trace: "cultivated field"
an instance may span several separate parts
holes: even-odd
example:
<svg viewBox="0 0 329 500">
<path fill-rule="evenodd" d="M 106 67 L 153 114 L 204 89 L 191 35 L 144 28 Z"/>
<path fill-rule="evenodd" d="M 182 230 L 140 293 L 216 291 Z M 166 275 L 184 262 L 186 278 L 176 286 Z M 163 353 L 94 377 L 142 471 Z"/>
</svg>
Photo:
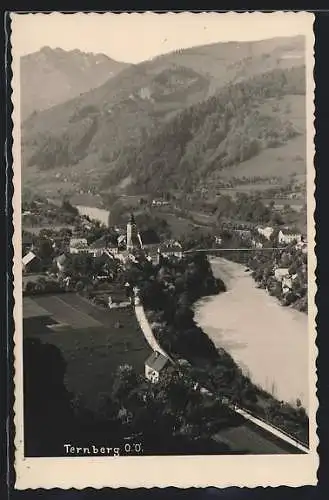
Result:
<svg viewBox="0 0 329 500">
<path fill-rule="evenodd" d="M 138 325 L 133 310 L 100 310 L 81 297 L 69 294 L 37 296 L 32 299 L 38 306 L 51 313 L 51 317 L 48 322 L 48 327 L 43 326 L 36 327 L 36 318 L 31 322 L 24 322 L 24 337 L 38 337 L 42 342 L 55 345 L 61 352 L 67 364 L 66 373 L 66 385 L 68 390 L 83 396 L 88 407 L 95 408 L 99 394 L 103 392 L 108 392 L 112 382 L 113 374 L 119 366 L 126 363 L 132 366 L 140 373 L 144 371 L 144 362 L 151 352 Z"/>
</svg>

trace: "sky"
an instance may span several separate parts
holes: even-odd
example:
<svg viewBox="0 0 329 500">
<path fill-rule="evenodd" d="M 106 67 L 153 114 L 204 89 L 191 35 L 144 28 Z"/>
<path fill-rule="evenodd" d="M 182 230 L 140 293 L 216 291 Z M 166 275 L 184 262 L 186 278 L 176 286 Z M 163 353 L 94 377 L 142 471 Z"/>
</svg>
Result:
<svg viewBox="0 0 329 500">
<path fill-rule="evenodd" d="M 177 49 L 225 41 L 247 41 L 258 40 L 280 36 L 292 36 L 305 33 L 312 14 L 306 13 L 242 13 L 203 13 L 193 14 L 184 12 L 176 14 L 158 14 L 150 13 L 92 14 L 77 13 L 73 14 L 52 13 L 48 14 L 12 14 L 12 42 L 17 54 L 22 55 L 34 52 L 45 46 L 67 50 L 78 49 L 85 52 L 102 53 L 119 61 L 137 63 Z"/>
</svg>

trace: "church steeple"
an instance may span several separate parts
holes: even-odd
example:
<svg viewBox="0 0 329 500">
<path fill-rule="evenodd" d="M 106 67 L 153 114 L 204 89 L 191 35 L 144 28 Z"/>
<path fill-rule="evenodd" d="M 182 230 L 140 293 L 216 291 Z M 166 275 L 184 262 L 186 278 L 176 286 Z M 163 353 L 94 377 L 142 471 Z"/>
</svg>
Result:
<svg viewBox="0 0 329 500">
<path fill-rule="evenodd" d="M 135 220 L 133 213 L 131 213 L 129 220 L 127 224 L 127 250 L 130 251 L 134 249 L 136 241 L 137 241 L 137 228 Z"/>
</svg>

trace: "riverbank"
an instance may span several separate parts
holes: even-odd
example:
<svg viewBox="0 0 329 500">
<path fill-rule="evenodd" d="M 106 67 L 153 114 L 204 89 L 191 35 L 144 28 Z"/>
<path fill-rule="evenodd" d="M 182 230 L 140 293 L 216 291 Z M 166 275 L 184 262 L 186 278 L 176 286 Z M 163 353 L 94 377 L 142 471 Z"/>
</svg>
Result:
<svg viewBox="0 0 329 500">
<path fill-rule="evenodd" d="M 213 294 L 212 298 L 208 298 L 204 303 L 231 295 L 233 276 L 228 269 L 226 279 L 229 289 L 225 292 L 226 287 L 222 278 L 215 278 L 208 262 L 198 254 L 183 263 L 171 263 L 171 267 L 166 270 L 165 281 L 162 270 L 153 269 L 156 273 L 152 280 L 146 282 L 142 287 L 141 298 L 153 331 L 158 342 L 166 352 L 183 367 L 186 377 L 198 383 L 219 398 L 246 409 L 259 418 L 277 427 L 307 445 L 308 441 L 308 418 L 303 407 L 297 408 L 277 399 L 258 384 L 252 382 L 248 372 L 241 367 L 221 342 L 215 343 L 209 334 L 195 322 L 195 304 L 200 303 L 199 298 L 205 295 Z M 221 307 L 217 306 L 213 313 L 215 318 L 220 318 Z M 208 282 L 221 284 L 215 288 L 203 286 Z M 195 279 L 191 279 L 190 270 L 194 269 Z M 185 284 L 180 280 L 183 272 L 185 277 Z M 255 317 L 257 308 L 250 311 Z M 234 308 L 229 314 L 234 318 Z M 180 275 L 177 280 L 177 271 Z"/>
<path fill-rule="evenodd" d="M 110 212 L 107 210 L 102 208 L 86 206 L 82 205 L 75 205 L 78 211 L 80 216 L 88 216 L 91 220 L 95 220 L 98 221 L 106 226 L 110 225 L 109 224 L 109 220 Z"/>
<path fill-rule="evenodd" d="M 277 399 L 295 405 L 298 398 L 307 412 L 308 409 L 308 349 L 307 316 L 293 309 L 283 307 L 265 291 L 258 288 L 250 274 L 245 271 L 245 266 L 220 258 L 211 260 L 214 276 L 222 279 L 227 287 L 227 292 L 216 296 L 208 297 L 197 302 L 195 306 L 195 319 L 197 323 L 215 344 L 217 348 L 224 348 L 233 358 L 252 382 L 271 394 Z"/>
</svg>

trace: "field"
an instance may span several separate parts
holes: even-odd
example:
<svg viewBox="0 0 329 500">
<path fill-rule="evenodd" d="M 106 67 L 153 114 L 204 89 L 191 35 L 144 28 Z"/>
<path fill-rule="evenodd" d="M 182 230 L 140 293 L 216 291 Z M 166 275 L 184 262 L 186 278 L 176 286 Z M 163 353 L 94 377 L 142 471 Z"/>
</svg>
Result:
<svg viewBox="0 0 329 500">
<path fill-rule="evenodd" d="M 24 224 L 24 219 L 22 225 L 23 229 L 35 235 L 39 235 L 41 231 L 46 229 L 59 232 L 61 230 L 65 229 L 73 231 L 74 230 L 74 226 L 70 225 L 53 225 L 52 223 L 41 225 L 43 226 L 31 226 Z"/>
<path fill-rule="evenodd" d="M 29 299 L 29 303 L 33 300 L 36 305 L 51 313 L 47 328 L 44 324 L 44 317 L 40 318 L 38 329 L 36 317 L 32 322 L 28 320 L 24 322 L 24 337 L 39 338 L 42 342 L 56 346 L 61 352 L 67 364 L 66 373 L 66 388 L 74 393 L 83 395 L 87 406 L 91 409 L 95 408 L 100 393 L 109 391 L 113 375 L 119 365 L 128 364 L 134 367 L 140 373 L 144 371 L 144 362 L 151 352 L 135 317 L 133 310 L 129 309 L 121 310 L 100 310 L 84 299 L 74 294 L 38 296 Z M 23 306 L 25 314 L 28 308 Z"/>
<path fill-rule="evenodd" d="M 306 135 L 305 102 L 305 96 L 297 95 L 289 95 L 278 101 L 267 100 L 259 107 L 259 112 L 268 115 L 277 116 L 282 119 L 285 118 L 291 122 L 300 134 L 286 143 L 278 147 L 265 149 L 259 155 L 241 163 L 236 166 L 225 169 L 221 171 L 221 177 L 228 179 L 235 177 L 239 178 L 256 176 L 269 177 L 273 176 L 282 178 L 283 182 L 289 180 L 291 174 L 296 174 L 301 177 L 300 181 L 306 178 Z"/>
</svg>

